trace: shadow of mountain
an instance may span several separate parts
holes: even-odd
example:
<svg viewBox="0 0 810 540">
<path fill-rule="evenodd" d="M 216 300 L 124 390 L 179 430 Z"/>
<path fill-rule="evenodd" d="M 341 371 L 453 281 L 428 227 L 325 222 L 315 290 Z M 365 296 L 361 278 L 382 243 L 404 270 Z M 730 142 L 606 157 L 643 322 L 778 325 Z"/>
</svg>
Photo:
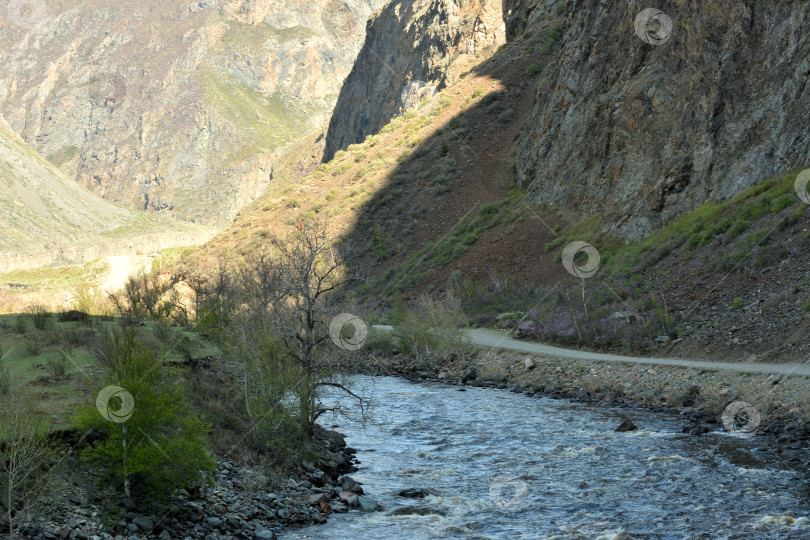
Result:
<svg viewBox="0 0 810 540">
<path fill-rule="evenodd" d="M 460 81 L 391 122 L 372 139 L 394 132 L 399 137 L 397 165 L 372 197 L 358 212 L 356 226 L 345 236 L 359 249 L 354 272 L 367 277 L 359 289 L 361 296 L 380 300 L 394 293 L 416 293 L 441 288 L 454 273 L 478 282 L 505 279 L 526 285 L 560 280 L 561 269 L 544 247 L 557 236 L 558 229 L 570 220 L 561 212 L 529 206 L 514 183 L 514 148 L 533 107 L 536 77 L 550 50 L 536 50 L 532 44 L 518 39 L 500 49 L 495 55 L 462 77 Z M 350 147 L 349 154 L 369 145 Z"/>
</svg>

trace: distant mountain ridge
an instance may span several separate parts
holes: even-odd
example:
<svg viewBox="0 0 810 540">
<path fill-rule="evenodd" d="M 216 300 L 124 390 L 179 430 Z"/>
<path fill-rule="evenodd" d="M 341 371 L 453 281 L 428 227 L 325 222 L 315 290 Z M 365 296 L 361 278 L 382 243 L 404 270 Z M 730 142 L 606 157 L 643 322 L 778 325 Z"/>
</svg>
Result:
<svg viewBox="0 0 810 540">
<path fill-rule="evenodd" d="M 45 11 L 30 14 L 37 20 L 1 17 L 0 27 L 0 112 L 25 141 L 93 192 L 111 201 L 202 223 L 224 225 L 271 184 L 277 154 L 288 145 L 324 125 L 363 40 L 367 17 L 387 0 L 326 0 L 282 2 L 247 0 L 206 0 L 186 4 L 145 0 L 130 4 L 101 0 L 67 0 L 61 3 L 45 3 Z"/>
<path fill-rule="evenodd" d="M 107 255 L 140 251 L 151 251 L 171 246 L 197 244 L 209 239 L 215 231 L 210 228 L 133 211 L 99 198 L 69 178 L 56 167 L 33 150 L 0 118 L 0 264 L 0 274 L 16 269 L 50 265 L 79 264 Z"/>
</svg>

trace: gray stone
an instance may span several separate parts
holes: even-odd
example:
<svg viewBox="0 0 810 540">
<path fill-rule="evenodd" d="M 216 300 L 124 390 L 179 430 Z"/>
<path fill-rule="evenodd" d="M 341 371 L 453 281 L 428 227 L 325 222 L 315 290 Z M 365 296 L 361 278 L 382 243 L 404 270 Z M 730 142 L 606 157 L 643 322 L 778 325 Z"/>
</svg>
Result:
<svg viewBox="0 0 810 540">
<path fill-rule="evenodd" d="M 132 519 L 132 524 L 136 525 L 140 530 L 146 532 L 150 532 L 154 527 L 152 520 L 146 517 L 142 516 L 138 516 Z"/>
<path fill-rule="evenodd" d="M 340 502 L 334 502 L 330 503 L 330 505 L 331 509 L 332 507 L 333 512 L 339 513 L 343 513 L 347 512 L 349 507 L 346 503 Z"/>
<path fill-rule="evenodd" d="M 363 494 L 364 492 L 360 484 L 355 480 L 349 476 L 344 476 L 339 483 L 345 491 L 349 491 L 353 493 L 359 494 Z"/>
<path fill-rule="evenodd" d="M 365 512 L 369 512 L 381 510 L 381 506 L 377 502 L 370 498 L 362 495 L 358 495 L 354 506 Z"/>
<path fill-rule="evenodd" d="M 614 431 L 619 432 L 625 432 L 634 431 L 638 429 L 633 422 L 629 419 L 624 419 L 622 422 Z"/>
<path fill-rule="evenodd" d="M 407 488 L 409 489 L 401 490 L 398 494 L 398 496 L 408 498 L 423 498 L 430 495 L 430 490 L 423 488 Z"/>
</svg>

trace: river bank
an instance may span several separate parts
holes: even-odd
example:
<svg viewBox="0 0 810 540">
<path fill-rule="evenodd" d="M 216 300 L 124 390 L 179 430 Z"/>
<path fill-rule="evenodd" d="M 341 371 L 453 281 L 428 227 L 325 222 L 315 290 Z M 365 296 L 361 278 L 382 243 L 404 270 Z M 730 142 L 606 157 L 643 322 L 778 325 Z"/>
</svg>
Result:
<svg viewBox="0 0 810 540">
<path fill-rule="evenodd" d="M 725 372 L 669 366 L 634 365 L 570 359 L 492 349 L 457 356 L 451 360 L 425 362 L 397 354 L 385 356 L 370 355 L 363 369 L 364 373 L 375 375 L 396 375 L 412 380 L 434 380 L 453 385 L 500 388 L 531 396 L 542 396 L 628 408 L 642 408 L 657 412 L 678 413 L 683 416 L 683 432 L 699 436 L 709 430 L 724 427 L 723 414 L 733 416 L 732 404 L 743 403 L 751 406 L 752 419 L 738 418 L 731 428 L 739 436 L 760 438 L 776 454 L 810 448 L 810 381 L 806 376 Z"/>
<path fill-rule="evenodd" d="M 481 351 L 447 361 L 427 364 L 402 355 L 369 356 L 361 371 L 371 375 L 392 375 L 418 382 L 436 381 L 469 393 L 488 388 L 508 390 L 525 398 L 556 398 L 563 409 L 582 402 L 605 413 L 610 432 L 629 419 L 631 431 L 637 422 L 643 434 L 651 410 L 675 418 L 666 426 L 698 441 L 723 431 L 722 413 L 731 402 L 746 401 L 756 409 L 760 419 L 747 431 L 738 433 L 759 457 L 804 476 L 808 445 L 807 402 L 810 386 L 806 377 L 739 373 L 669 367 L 610 364 L 501 351 Z M 100 495 L 91 488 L 92 472 L 82 474 L 72 454 L 65 457 L 66 473 L 60 479 L 62 485 L 43 512 L 23 528 L 22 537 L 41 539 L 118 540 L 225 537 L 271 539 L 322 524 L 365 503 L 373 511 L 381 495 L 390 507 L 392 496 L 385 490 L 404 488 L 433 489 L 434 485 L 371 486 L 368 499 L 358 499 L 363 490 L 344 477 L 348 473 L 362 481 L 353 471 L 376 466 L 371 459 L 366 464 L 356 458 L 357 451 L 338 432 L 322 430 L 323 462 L 317 466 L 307 463 L 292 475 L 271 478 L 250 464 L 219 460 L 214 485 L 193 494 L 183 493 L 168 505 L 142 504 L 111 490 Z M 403 399 L 402 404 L 429 413 L 420 430 L 430 429 L 453 409 L 453 404 L 430 407 L 420 399 Z M 398 517 L 389 506 L 375 518 L 356 518 L 386 520 Z M 455 432 L 463 435 L 470 425 L 453 423 Z M 430 448 L 440 448 L 434 444 L 444 438 L 431 435 Z M 592 436 L 601 440 L 607 434 L 597 431 Z M 430 506 L 416 510 L 433 515 Z M 339 522 L 346 527 L 345 515 Z"/>
<path fill-rule="evenodd" d="M 345 475 L 356 470 L 355 449 L 347 446 L 343 434 L 319 428 L 316 435 L 321 460 L 318 465 L 306 462 L 296 471 L 273 473 L 255 465 L 225 458 L 219 459 L 212 484 L 192 493 L 180 489 L 167 504 L 127 497 L 119 490 L 107 488 L 100 492 L 95 486 L 99 479 L 94 471 L 81 466 L 75 455 L 76 444 L 63 450 L 62 467 L 55 468 L 53 489 L 36 515 L 19 527 L 19 537 L 41 540 L 126 540 L 188 538 L 238 538 L 268 540 L 275 538 L 286 527 L 324 523 L 331 512 L 349 511 L 349 505 L 332 504 L 327 510 L 319 504 L 321 500 L 338 499 L 339 484 L 351 487 Z"/>
</svg>

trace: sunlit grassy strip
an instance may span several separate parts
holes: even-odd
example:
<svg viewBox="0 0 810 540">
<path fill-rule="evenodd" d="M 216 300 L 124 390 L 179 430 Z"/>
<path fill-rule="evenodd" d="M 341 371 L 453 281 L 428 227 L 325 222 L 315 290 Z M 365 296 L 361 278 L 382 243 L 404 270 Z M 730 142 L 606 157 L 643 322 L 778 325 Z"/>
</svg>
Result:
<svg viewBox="0 0 810 540">
<path fill-rule="evenodd" d="M 599 250 L 602 263 L 609 272 L 622 273 L 632 269 L 643 270 L 642 266 L 648 266 L 675 249 L 687 244 L 692 247 L 708 245 L 718 234 L 725 234 L 732 238 L 739 236 L 747 231 L 755 221 L 769 215 L 776 215 L 800 202 L 798 208 L 781 218 L 776 227 L 783 227 L 796 222 L 808 206 L 800 201 L 794 189 L 794 183 L 800 169 L 782 176 L 768 179 L 722 203 L 711 201 L 705 203 L 693 211 L 671 222 L 646 238 L 626 244 L 599 231 L 601 220 L 598 216 L 582 220 L 546 246 L 547 252 L 576 240 L 588 241 Z M 767 231 L 753 230 L 746 235 L 744 244 L 752 247 L 764 239 L 763 235 L 767 236 Z"/>
<path fill-rule="evenodd" d="M 429 243 L 400 263 L 388 269 L 373 284 L 361 288 L 360 293 L 364 295 L 369 293 L 383 297 L 387 297 L 397 292 L 407 291 L 422 281 L 430 270 L 450 263 L 465 255 L 483 232 L 499 225 L 513 222 L 519 219 L 525 210 L 519 203 L 524 195 L 519 189 L 513 188 L 509 196 L 503 200 L 482 205 L 474 216 L 462 220 L 449 235 L 435 243 Z"/>
<path fill-rule="evenodd" d="M 24 270 L 15 270 L 0 276 L 0 283 L 7 284 L 32 285 L 39 285 L 46 281 L 62 284 L 77 284 L 87 280 L 95 279 L 107 271 L 107 265 L 96 260 L 85 265 L 53 267 L 47 267 Z"/>
</svg>

